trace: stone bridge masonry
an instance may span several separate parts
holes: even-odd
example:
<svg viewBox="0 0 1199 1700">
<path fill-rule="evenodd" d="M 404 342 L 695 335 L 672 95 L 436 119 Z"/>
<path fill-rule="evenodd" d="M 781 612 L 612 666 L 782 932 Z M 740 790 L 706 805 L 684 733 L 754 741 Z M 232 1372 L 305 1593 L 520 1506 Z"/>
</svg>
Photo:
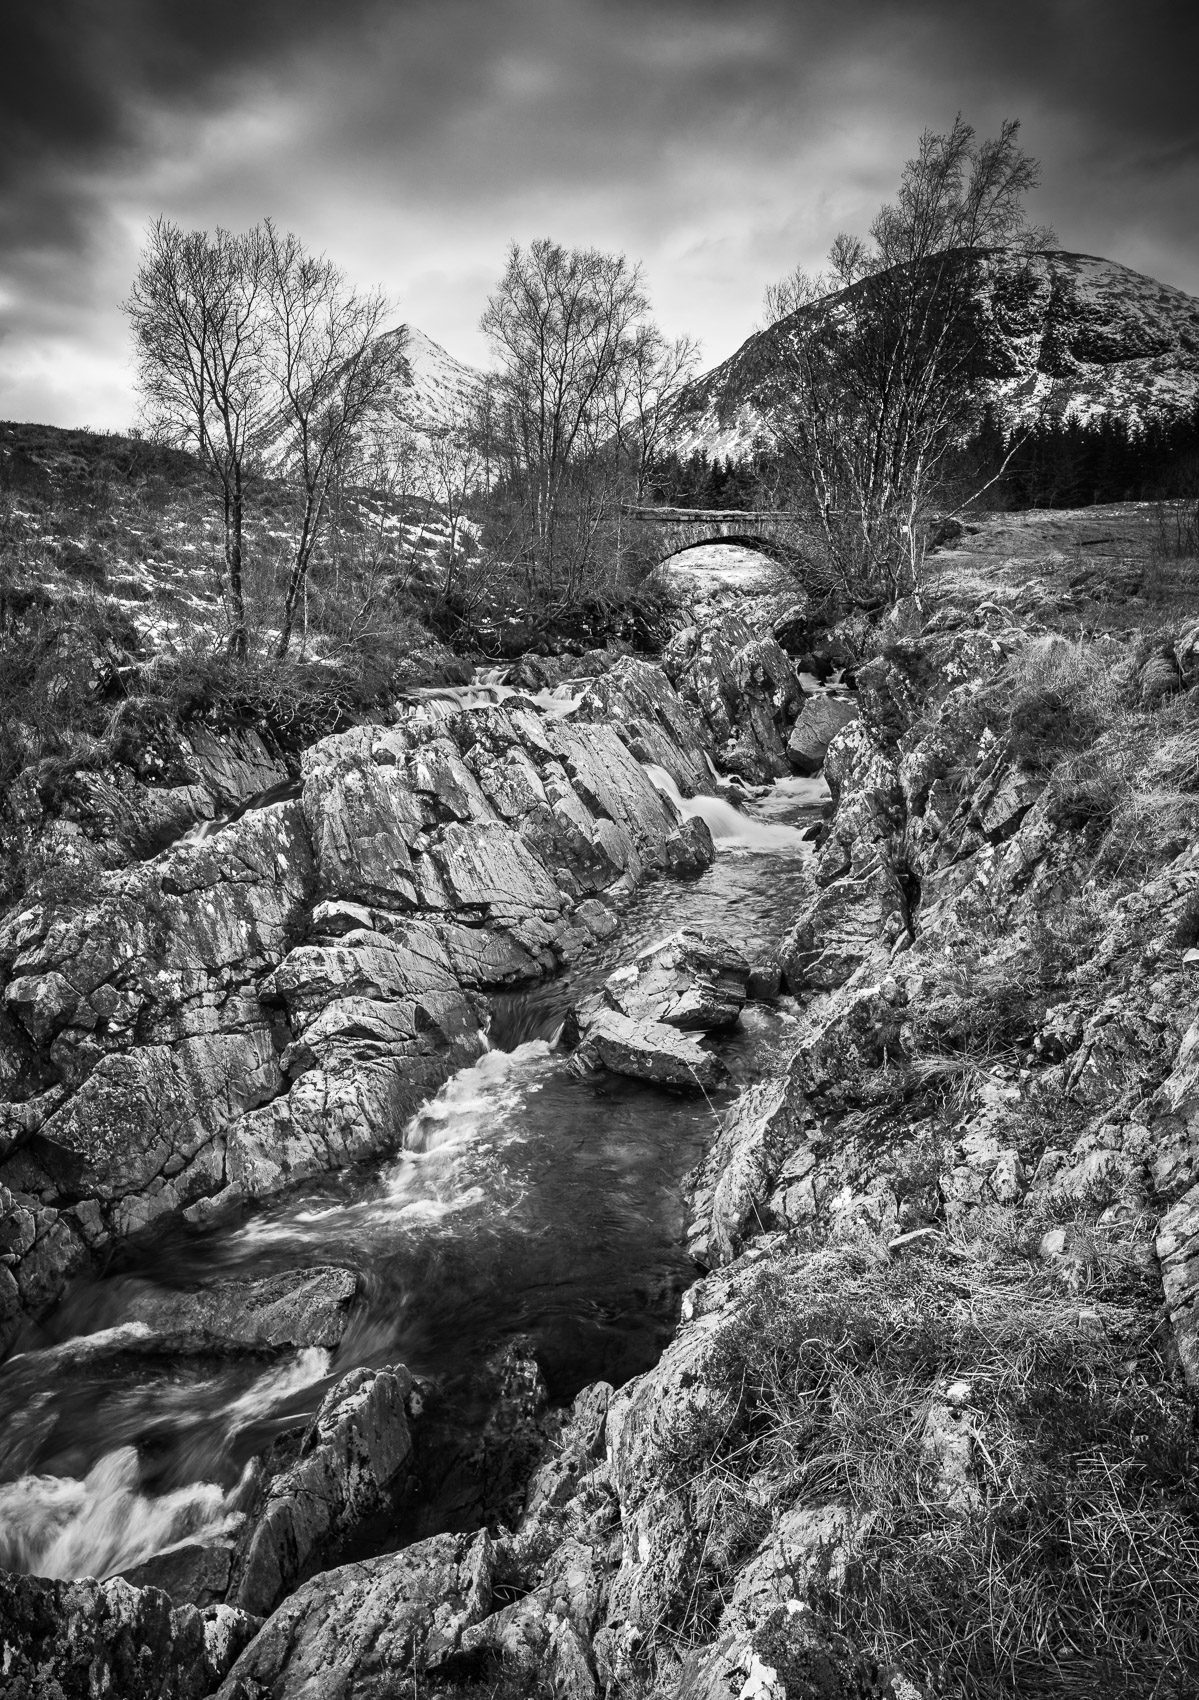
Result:
<svg viewBox="0 0 1199 1700">
<path fill-rule="evenodd" d="M 659 562 L 688 549 L 711 543 L 734 543 L 758 550 L 786 566 L 797 565 L 804 557 L 805 526 L 803 517 L 798 511 L 712 510 L 624 504 L 621 508 L 625 518 L 645 528 L 652 538 L 652 551 Z"/>
</svg>

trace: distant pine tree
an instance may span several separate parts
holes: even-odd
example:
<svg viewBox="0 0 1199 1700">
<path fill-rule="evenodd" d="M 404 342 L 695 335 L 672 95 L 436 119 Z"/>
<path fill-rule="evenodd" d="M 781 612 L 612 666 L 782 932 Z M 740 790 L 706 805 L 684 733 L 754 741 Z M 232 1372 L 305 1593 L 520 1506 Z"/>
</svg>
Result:
<svg viewBox="0 0 1199 1700">
<path fill-rule="evenodd" d="M 1108 414 L 1085 423 L 1075 418 L 1045 421 L 1013 443 L 1013 433 L 1005 436 L 994 410 L 988 407 L 976 432 L 960 453 L 960 474 L 982 483 L 997 478 L 984 497 L 986 505 L 999 508 L 1078 507 L 1110 502 L 1176 498 L 1194 494 L 1199 484 L 1199 402 L 1190 414 L 1171 421 L 1155 420 L 1135 431 L 1123 417 Z"/>
</svg>

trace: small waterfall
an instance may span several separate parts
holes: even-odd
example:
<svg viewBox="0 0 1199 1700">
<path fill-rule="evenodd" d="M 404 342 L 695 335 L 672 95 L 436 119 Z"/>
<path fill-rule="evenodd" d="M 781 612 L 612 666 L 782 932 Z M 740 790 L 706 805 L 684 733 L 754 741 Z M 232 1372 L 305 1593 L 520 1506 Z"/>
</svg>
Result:
<svg viewBox="0 0 1199 1700">
<path fill-rule="evenodd" d="M 208 820 L 198 821 L 166 847 L 171 848 L 181 844 L 197 844 L 205 841 L 248 813 L 299 796 L 301 791 L 300 782 L 289 778 L 252 796 L 234 809 Z"/>
<path fill-rule="evenodd" d="M 414 711 L 425 718 L 443 719 L 459 711 L 485 709 L 497 706 L 513 698 L 531 702 L 549 716 L 562 719 L 573 712 L 580 698 L 563 687 L 537 692 L 532 692 L 494 681 L 488 676 L 468 685 L 424 687 L 413 690 L 407 694 Z M 494 670 L 501 674 L 504 669 Z"/>
<path fill-rule="evenodd" d="M 237 1523 L 241 1483 L 230 1488 L 202 1479 L 158 1495 L 143 1491 L 138 1449 L 125 1443 L 101 1455 L 82 1479 L 31 1473 L 0 1485 L 0 1569 L 56 1578 L 112 1576 L 186 1540 L 219 1536 Z M 238 1433 L 266 1419 L 330 1374 L 332 1352 L 312 1346 L 265 1370 L 242 1393 L 222 1403 L 220 1427 L 192 1452 L 197 1472 L 227 1467 L 226 1446 Z M 216 1392 L 218 1381 L 209 1388 L 195 1382 L 167 1389 L 159 1404 L 160 1417 L 175 1401 L 181 1422 Z M 67 1342 L 56 1352 L 92 1347 L 102 1338 L 109 1348 L 137 1329 L 141 1338 L 148 1332 L 141 1324 L 104 1331 L 104 1335 Z"/>
<path fill-rule="evenodd" d="M 230 1438 L 240 1430 L 262 1419 L 306 1389 L 325 1378 L 330 1372 L 332 1353 L 324 1347 L 305 1347 L 288 1359 L 268 1369 L 243 1393 L 230 1400 L 225 1409 L 225 1433 Z"/>
<path fill-rule="evenodd" d="M 30 1474 L 0 1487 L 0 1569 L 58 1578 L 89 1576 L 105 1577 L 130 1567 L 187 1538 L 222 1533 L 232 1525 L 235 1489 L 227 1491 L 212 1483 L 197 1482 L 156 1497 L 141 1492 L 138 1454 L 132 1446 L 123 1446 L 102 1456 L 82 1480 Z"/>
<path fill-rule="evenodd" d="M 518 1107 L 530 1085 L 541 1074 L 552 1056 L 552 1045 L 544 1039 L 526 1041 L 509 1051 L 490 1050 L 472 1064 L 458 1071 L 441 1089 L 439 1093 L 410 1120 L 404 1132 L 404 1152 L 427 1156 L 469 1143 L 482 1131 L 495 1126 L 505 1113 Z M 410 1188 L 410 1171 L 402 1163 L 386 1181 L 390 1197 L 401 1198 Z"/>
<path fill-rule="evenodd" d="M 792 850 L 809 855 L 811 847 L 804 834 L 792 826 L 760 820 L 743 813 L 725 800 L 711 796 L 683 797 L 669 773 L 657 764 L 646 764 L 646 772 L 656 787 L 673 801 L 684 819 L 699 817 L 706 822 L 714 839 L 720 847 L 767 851 Z"/>
</svg>

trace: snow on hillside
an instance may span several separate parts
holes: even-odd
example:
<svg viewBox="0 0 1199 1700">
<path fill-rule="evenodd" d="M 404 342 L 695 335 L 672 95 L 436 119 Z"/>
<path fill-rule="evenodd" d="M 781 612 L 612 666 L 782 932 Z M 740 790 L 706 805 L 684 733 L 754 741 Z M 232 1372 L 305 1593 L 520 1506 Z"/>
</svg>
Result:
<svg viewBox="0 0 1199 1700">
<path fill-rule="evenodd" d="M 986 257 L 978 300 L 993 374 L 989 388 L 1008 424 L 1026 423 L 1047 407 L 1088 422 L 1106 414 L 1117 414 L 1135 428 L 1154 418 L 1170 419 L 1190 411 L 1199 399 L 1199 299 L 1103 258 L 1051 251 L 1026 258 L 997 250 Z M 749 338 L 733 356 L 692 385 L 669 446 L 683 456 L 699 450 L 714 458 L 740 458 L 773 441 L 771 387 L 778 384 L 781 350 L 787 338 L 802 334 L 810 307 Z"/>
<path fill-rule="evenodd" d="M 385 333 L 378 341 L 385 345 L 402 335 L 411 379 L 393 397 L 396 412 L 408 429 L 418 453 L 427 449 L 432 438 L 441 432 L 464 423 L 482 383 L 482 374 L 458 361 L 418 328 L 410 326 Z M 278 469 L 285 465 L 292 451 L 293 432 L 281 410 L 262 430 L 255 447 L 269 466 Z"/>
<path fill-rule="evenodd" d="M 404 410 L 416 431 L 423 433 L 446 428 L 459 421 L 480 389 L 482 374 L 460 362 L 418 328 L 408 326 L 406 351 L 413 382 L 403 396 Z"/>
<path fill-rule="evenodd" d="M 64 602 L 97 610 L 159 654 L 186 653 L 219 640 L 226 630 L 218 569 L 223 553 L 223 525 L 212 487 L 192 455 L 121 437 L 31 424 L 0 422 L 0 481 L 7 495 L 4 514 L 15 593 L 47 607 Z M 361 529 L 343 545 L 351 571 L 360 558 L 404 585 L 442 583 L 448 551 L 461 555 L 474 547 L 478 527 L 463 517 L 453 527 L 442 509 L 415 487 L 362 492 L 353 499 Z M 248 602 L 252 628 L 265 642 L 273 639 L 281 577 L 295 544 L 295 519 L 280 485 L 254 495 L 245 520 Z M 308 656 L 320 655 L 322 641 L 314 626 L 306 640 Z"/>
</svg>

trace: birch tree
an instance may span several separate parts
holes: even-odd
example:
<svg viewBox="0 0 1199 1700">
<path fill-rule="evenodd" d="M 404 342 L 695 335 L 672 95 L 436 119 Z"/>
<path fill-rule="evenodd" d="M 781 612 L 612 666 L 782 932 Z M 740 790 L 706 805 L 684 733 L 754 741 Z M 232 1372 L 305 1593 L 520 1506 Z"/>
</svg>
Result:
<svg viewBox="0 0 1199 1700">
<path fill-rule="evenodd" d="M 503 276 L 480 321 L 499 359 L 495 390 L 500 452 L 509 486 L 517 494 L 523 517 L 519 547 L 529 598 L 570 600 L 593 568 L 601 521 L 610 515 L 615 495 L 612 479 L 595 475 L 615 443 L 621 367 L 629 360 L 634 329 L 648 309 L 639 268 L 621 255 L 574 249 L 542 238 L 525 249 L 512 244 Z"/>
<path fill-rule="evenodd" d="M 280 658 L 287 653 L 293 634 L 297 609 L 332 494 L 367 425 L 390 408 L 408 374 L 404 327 L 383 334 L 392 311 L 383 291 L 357 292 L 328 257 L 310 254 L 294 234 L 279 232 L 268 218 L 264 223 L 266 348 L 270 383 L 278 404 L 279 433 L 271 453 L 298 496 L 297 530 L 285 592 L 276 651 Z"/>
<path fill-rule="evenodd" d="M 843 233 L 832 244 L 828 272 L 811 277 L 797 271 L 767 292 L 767 316 L 785 315 L 775 336 L 784 351 L 778 368 L 780 437 L 805 482 L 833 566 L 853 593 L 893 600 L 917 586 L 924 561 L 924 520 L 945 463 L 977 415 L 987 338 L 978 310 L 980 274 L 988 251 L 999 248 L 1030 252 L 1053 243 L 1053 232 L 1027 224 L 1023 201 L 1038 181 L 1039 167 L 1018 145 L 1018 122 L 1005 120 L 997 137 L 980 143 L 959 114 L 947 133 L 924 132 L 916 156 L 905 164 L 896 200 L 881 207 L 865 239 Z"/>
<path fill-rule="evenodd" d="M 187 231 L 161 217 L 150 228 L 126 308 L 133 335 L 139 386 L 153 434 L 195 452 L 221 492 L 224 526 L 223 568 L 220 586 L 227 612 L 229 652 L 244 660 L 248 645 L 244 583 L 247 482 L 253 472 L 269 470 L 290 484 L 296 498 L 296 522 L 276 645 L 280 659 L 290 648 L 297 612 L 331 497 L 368 424 L 391 406 L 407 374 L 404 328 L 386 330 L 390 307 L 381 291 L 359 292 L 329 258 L 309 253 L 297 236 L 278 231 L 269 219 L 245 233 Z"/>
<path fill-rule="evenodd" d="M 268 360 L 268 319 L 264 301 L 267 273 L 267 248 L 261 228 L 239 236 L 218 227 L 214 234 L 186 231 L 162 217 L 152 224 L 125 310 L 131 323 L 139 383 L 150 427 L 162 439 L 194 451 L 220 491 L 223 515 L 223 568 L 219 583 L 226 611 L 229 653 L 242 660 L 248 651 L 243 569 L 246 479 L 273 403 Z"/>
</svg>

